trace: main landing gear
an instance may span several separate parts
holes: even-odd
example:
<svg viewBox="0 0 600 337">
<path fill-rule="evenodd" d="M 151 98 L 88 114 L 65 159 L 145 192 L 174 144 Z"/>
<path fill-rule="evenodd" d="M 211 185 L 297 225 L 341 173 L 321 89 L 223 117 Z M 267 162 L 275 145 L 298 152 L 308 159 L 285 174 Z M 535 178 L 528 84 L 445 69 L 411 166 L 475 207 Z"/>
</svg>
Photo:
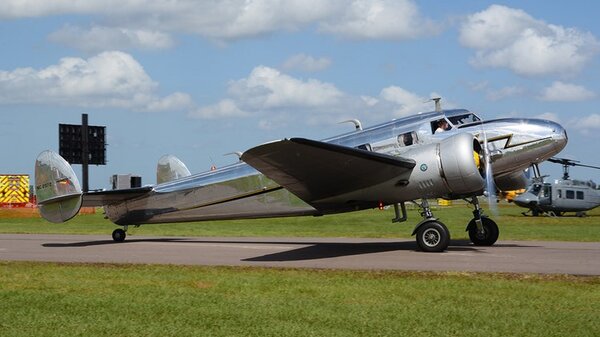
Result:
<svg viewBox="0 0 600 337">
<path fill-rule="evenodd" d="M 427 199 L 422 199 L 421 203 L 414 202 L 421 210 L 420 214 L 424 219 L 415 226 L 412 235 L 416 236 L 417 244 L 422 251 L 427 252 L 441 252 L 446 250 L 450 242 L 450 233 L 447 227 L 433 215 Z M 497 241 L 499 234 L 499 230 L 497 224 L 492 220 L 484 215 L 476 196 L 469 200 L 465 200 L 474 206 L 473 218 L 468 224 L 466 230 L 472 243 L 477 246 L 491 246 Z M 398 205 L 394 205 L 396 213 L 396 218 L 392 221 L 401 222 L 406 220 L 406 210 L 402 202 L 402 217 Z"/>
<path fill-rule="evenodd" d="M 474 217 L 467 226 L 466 231 L 468 231 L 469 237 L 472 243 L 477 246 L 491 246 L 497 241 L 499 234 L 499 229 L 496 223 L 488 217 L 483 215 L 483 211 L 480 207 L 477 197 L 473 196 L 470 202 L 475 208 L 473 212 Z"/>
<path fill-rule="evenodd" d="M 427 199 L 422 199 L 422 204 L 417 204 L 421 209 L 421 213 L 423 220 L 414 228 L 412 235 L 416 235 L 416 240 L 420 249 L 425 252 L 441 252 L 447 249 L 450 242 L 450 233 L 446 226 L 436 218 L 433 216 Z"/>
</svg>

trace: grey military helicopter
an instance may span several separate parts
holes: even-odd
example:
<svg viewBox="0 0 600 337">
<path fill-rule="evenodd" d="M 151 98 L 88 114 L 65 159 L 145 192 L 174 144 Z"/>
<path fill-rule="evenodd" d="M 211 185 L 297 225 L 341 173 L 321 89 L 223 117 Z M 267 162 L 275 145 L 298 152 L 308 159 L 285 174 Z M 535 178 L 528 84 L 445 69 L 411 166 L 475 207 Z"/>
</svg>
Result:
<svg viewBox="0 0 600 337">
<path fill-rule="evenodd" d="M 522 214 L 527 215 L 529 212 L 534 216 L 545 214 L 553 216 L 561 216 L 568 212 L 575 212 L 577 216 L 584 216 L 586 211 L 590 210 L 600 205 L 600 191 L 595 183 L 591 180 L 585 181 L 570 179 L 569 172 L 569 168 L 576 166 L 596 169 L 600 169 L 600 167 L 582 164 L 578 161 L 562 158 L 553 158 L 548 159 L 549 162 L 560 164 L 563 166 L 563 174 L 562 179 L 557 179 L 552 182 L 544 182 L 542 177 L 534 178 L 532 183 L 525 192 L 519 195 L 513 200 L 516 205 L 530 209 Z"/>
<path fill-rule="evenodd" d="M 524 170 L 557 154 L 565 147 L 568 139 L 563 127 L 551 121 L 538 119 L 509 118 L 484 121 L 472 112 L 464 109 L 443 110 L 436 103 L 436 110 L 390 121 L 364 129 L 358 122 L 354 131 L 319 141 L 302 138 L 288 138 L 252 147 L 241 154 L 240 162 L 207 172 L 191 174 L 179 160 L 166 158 L 159 162 L 156 185 L 132 189 L 83 192 L 72 168 L 59 154 L 49 150 L 39 154 L 35 166 L 35 182 L 40 214 L 50 222 L 61 223 L 76 215 L 82 206 L 103 206 L 107 218 L 122 227 L 113 232 L 113 241 L 120 242 L 125 239 L 127 228 L 144 224 L 294 216 L 317 216 L 394 205 L 396 222 L 407 221 L 405 202 L 414 202 L 420 207 L 422 219 L 412 230 L 422 251 L 443 252 L 450 243 L 450 234 L 446 226 L 434 216 L 427 200 L 432 198 L 465 199 L 474 206 L 473 219 L 466 225 L 470 239 L 476 245 L 490 246 L 496 242 L 499 232 L 497 223 L 483 215 L 477 196 L 482 195 L 491 179 L 502 191 L 526 187 Z"/>
</svg>

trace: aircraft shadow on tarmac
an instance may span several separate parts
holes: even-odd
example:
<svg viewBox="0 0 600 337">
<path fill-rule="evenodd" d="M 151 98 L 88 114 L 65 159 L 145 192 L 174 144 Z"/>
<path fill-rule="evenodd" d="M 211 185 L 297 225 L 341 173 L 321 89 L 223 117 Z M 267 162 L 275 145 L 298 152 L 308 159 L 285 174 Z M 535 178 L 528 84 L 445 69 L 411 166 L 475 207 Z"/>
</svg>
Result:
<svg viewBox="0 0 600 337">
<path fill-rule="evenodd" d="M 270 262 L 310 260 L 377 253 L 393 251 L 417 251 L 417 246 L 414 241 L 346 243 L 334 242 L 319 242 L 301 241 L 297 242 L 283 241 L 263 241 L 249 240 L 245 241 L 235 240 L 197 240 L 182 238 L 161 238 L 151 239 L 146 238 L 142 239 L 133 239 L 120 243 L 116 243 L 111 240 L 89 241 L 66 243 L 46 243 L 41 246 L 51 248 L 87 247 L 107 245 L 124 245 L 139 242 L 149 242 L 172 243 L 176 245 L 179 243 L 226 244 L 236 244 L 245 245 L 249 244 L 268 245 L 298 245 L 303 246 L 298 248 L 280 252 L 244 259 L 242 261 L 255 262 Z M 477 253 L 485 253 L 485 251 L 479 247 L 474 246 L 467 240 L 452 240 L 448 250 L 449 252 L 466 251 Z M 495 247 L 528 247 L 524 245 L 504 244 L 499 243 Z"/>
<path fill-rule="evenodd" d="M 269 262 L 298 261 L 339 257 L 377 253 L 392 251 L 418 251 L 416 242 L 412 241 L 406 241 L 404 242 L 392 242 L 346 243 L 315 243 L 309 246 L 303 247 L 297 249 L 245 259 L 242 261 Z M 466 251 L 476 253 L 485 253 L 485 251 L 473 245 L 467 240 L 452 240 L 448 250 L 449 252 Z M 506 244 L 497 246 L 507 247 L 514 246 L 523 247 L 525 246 Z"/>
</svg>

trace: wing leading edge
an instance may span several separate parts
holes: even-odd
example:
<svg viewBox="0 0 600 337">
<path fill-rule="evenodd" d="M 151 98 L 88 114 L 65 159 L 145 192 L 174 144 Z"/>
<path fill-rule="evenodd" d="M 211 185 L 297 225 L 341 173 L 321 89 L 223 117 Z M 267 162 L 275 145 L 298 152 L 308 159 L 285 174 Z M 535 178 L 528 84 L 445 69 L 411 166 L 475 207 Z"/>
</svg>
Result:
<svg viewBox="0 0 600 337">
<path fill-rule="evenodd" d="M 339 210 L 345 208 L 352 209 L 374 207 L 380 202 L 381 189 L 397 188 L 404 185 L 415 165 L 415 160 L 398 157 L 327 143 L 301 138 L 293 138 L 264 144 L 247 150 L 242 156 L 242 160 L 320 211 Z"/>
</svg>

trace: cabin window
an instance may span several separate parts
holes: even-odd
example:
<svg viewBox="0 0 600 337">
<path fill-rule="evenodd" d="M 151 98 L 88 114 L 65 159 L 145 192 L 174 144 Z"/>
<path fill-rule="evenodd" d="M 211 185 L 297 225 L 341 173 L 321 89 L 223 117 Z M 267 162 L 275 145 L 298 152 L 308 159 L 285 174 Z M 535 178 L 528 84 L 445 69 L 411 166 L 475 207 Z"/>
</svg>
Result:
<svg viewBox="0 0 600 337">
<path fill-rule="evenodd" d="M 441 119 L 431 122 L 431 126 L 432 132 L 433 134 L 440 133 L 444 131 L 450 130 L 452 127 L 445 118 L 441 118 Z"/>
<path fill-rule="evenodd" d="M 573 190 L 566 190 L 566 198 L 569 199 L 575 199 L 575 194 Z"/>
<path fill-rule="evenodd" d="M 550 198 L 551 196 L 551 186 L 549 185 L 544 185 L 540 197 L 545 198 Z"/>
<path fill-rule="evenodd" d="M 479 117 L 471 113 L 466 114 L 457 116 L 449 117 L 450 122 L 454 125 L 461 125 L 474 123 L 480 121 Z"/>
<path fill-rule="evenodd" d="M 368 143 L 364 144 L 363 144 L 356 147 L 358 149 L 364 150 L 367 151 L 372 151 L 372 148 L 370 144 Z"/>
<path fill-rule="evenodd" d="M 412 131 L 414 132 L 409 132 L 402 134 L 397 137 L 398 145 L 401 147 L 409 146 L 418 143 L 418 140 L 416 132 Z"/>
<path fill-rule="evenodd" d="M 557 190 L 557 196 L 560 200 L 562 197 L 562 190 Z"/>
<path fill-rule="evenodd" d="M 584 198 L 584 192 L 582 191 L 577 191 L 576 194 L 576 198 L 580 200 L 583 200 Z"/>
</svg>

